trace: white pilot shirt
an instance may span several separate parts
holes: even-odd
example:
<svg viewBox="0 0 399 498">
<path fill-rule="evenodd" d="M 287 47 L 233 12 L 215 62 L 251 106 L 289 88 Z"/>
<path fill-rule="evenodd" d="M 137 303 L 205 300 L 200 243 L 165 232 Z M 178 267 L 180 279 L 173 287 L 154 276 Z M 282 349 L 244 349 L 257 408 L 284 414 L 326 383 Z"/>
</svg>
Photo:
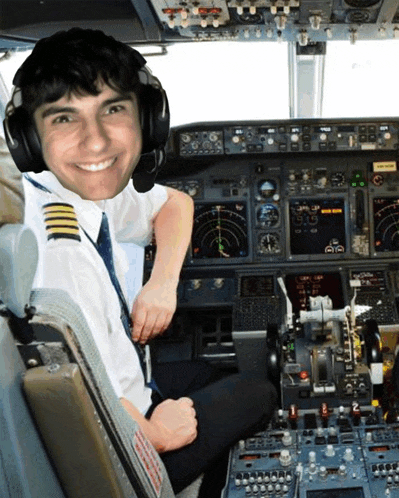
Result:
<svg viewBox="0 0 399 498">
<path fill-rule="evenodd" d="M 38 267 L 33 284 L 33 288 L 53 288 L 66 290 L 81 308 L 88 323 L 117 396 L 127 398 L 144 415 L 151 404 L 151 389 L 146 386 L 136 350 L 126 334 L 120 316 L 120 303 L 103 260 L 87 235 L 96 243 L 98 237 L 103 211 L 107 213 L 110 229 L 115 268 L 119 282 L 126 298 L 125 273 L 129 269 L 126 254 L 117 242 L 133 242 L 143 247 L 150 242 L 153 229 L 152 220 L 167 199 L 166 188 L 156 184 L 150 192 L 142 194 L 136 192 L 131 181 L 123 191 L 114 198 L 103 201 L 94 201 L 84 200 L 78 195 L 64 188 L 50 171 L 45 171 L 39 174 L 28 173 L 23 180 L 26 200 L 25 209 L 25 222 L 34 232 L 38 240 L 39 252 Z M 66 209 L 71 225 L 70 231 L 76 238 L 68 238 L 56 228 L 50 227 L 45 221 L 45 211 L 54 207 L 44 207 L 49 204 L 56 204 L 55 209 Z M 73 207 L 58 207 L 62 203 L 68 204 Z M 53 233 L 57 233 L 58 238 L 48 238 Z"/>
</svg>

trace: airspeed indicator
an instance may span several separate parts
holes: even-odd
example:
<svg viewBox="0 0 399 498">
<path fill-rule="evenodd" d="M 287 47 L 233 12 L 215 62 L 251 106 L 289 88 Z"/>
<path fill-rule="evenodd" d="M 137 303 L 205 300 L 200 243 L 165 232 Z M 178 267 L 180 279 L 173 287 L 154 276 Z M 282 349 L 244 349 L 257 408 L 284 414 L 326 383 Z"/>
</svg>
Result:
<svg viewBox="0 0 399 498">
<path fill-rule="evenodd" d="M 240 258 L 248 256 L 248 244 L 247 211 L 246 204 L 238 202 L 227 202 L 229 203 L 201 204 L 195 204 L 194 223 L 192 239 L 192 254 L 194 259 L 222 258 L 226 259 L 233 258 Z"/>
</svg>

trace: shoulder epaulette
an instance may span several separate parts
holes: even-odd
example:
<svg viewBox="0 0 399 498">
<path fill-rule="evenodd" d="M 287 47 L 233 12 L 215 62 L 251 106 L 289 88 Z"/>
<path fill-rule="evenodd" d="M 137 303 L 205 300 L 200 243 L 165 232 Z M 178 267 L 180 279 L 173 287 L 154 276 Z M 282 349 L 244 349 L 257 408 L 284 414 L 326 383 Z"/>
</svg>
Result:
<svg viewBox="0 0 399 498">
<path fill-rule="evenodd" d="M 74 208 L 72 205 L 65 203 L 49 203 L 43 206 L 44 219 L 46 227 L 47 235 L 47 240 L 65 238 L 81 241 L 78 222 Z"/>
</svg>

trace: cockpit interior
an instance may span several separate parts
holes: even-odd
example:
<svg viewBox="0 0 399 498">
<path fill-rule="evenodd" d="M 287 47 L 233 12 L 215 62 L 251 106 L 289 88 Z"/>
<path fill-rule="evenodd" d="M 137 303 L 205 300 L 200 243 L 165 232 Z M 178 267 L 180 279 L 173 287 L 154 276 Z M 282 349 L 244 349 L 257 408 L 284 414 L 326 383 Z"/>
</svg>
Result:
<svg viewBox="0 0 399 498">
<path fill-rule="evenodd" d="M 3 117 L 12 89 L 11 61 L 25 57 L 39 39 L 73 26 L 98 29 L 140 50 L 157 76 L 166 75 L 172 122 L 164 163 L 156 182 L 187 193 L 195 202 L 193 232 L 178 286 L 178 306 L 170 328 L 152 344 L 154 362 L 204 359 L 226 373 L 243 372 L 256 379 L 271 379 L 279 395 L 278 407 L 268 427 L 232 447 L 221 498 L 399 498 L 399 410 L 395 362 L 399 340 L 399 108 L 396 90 L 384 105 L 384 93 L 394 90 L 397 70 L 394 56 L 399 37 L 399 3 L 393 0 L 113 0 L 2 0 L 0 11 L 0 113 Z M 114 405 L 104 373 L 87 352 L 79 313 L 68 309 L 68 296 L 45 294 L 31 287 L 35 244 L 20 218 L 12 219 L 0 211 L 0 307 L 2 355 L 0 359 L 0 496 L 6 498 L 174 497 L 153 452 L 138 431 L 131 445 L 125 415 Z M 351 90 L 327 90 L 329 46 L 335 43 L 348 52 L 357 46 L 378 47 L 378 55 L 391 63 L 374 76 L 379 83 L 370 88 L 368 76 L 351 88 L 351 71 L 337 75 Z M 195 63 L 192 47 L 226 46 L 234 62 L 217 59 L 215 66 L 226 72 L 233 66 L 238 75 L 219 89 L 211 54 L 196 67 L 197 87 L 192 87 L 184 64 Z M 144 261 L 139 273 L 130 278 L 149 279 L 157 244 L 151 244 L 142 251 L 126 247 L 127 254 Z M 95 452 L 96 464 L 80 473 L 77 467 Z M 245 111 L 253 91 L 256 95 L 254 120 Z M 82 455 L 76 456 L 73 431 L 82 436 Z M 82 429 L 86 415 L 97 428 L 93 436 Z M 271 53 L 284 53 L 284 64 L 278 69 Z M 153 165 L 153 154 L 144 154 L 139 167 Z M 255 44 L 268 50 L 264 58 L 253 56 Z M 74 404 L 81 406 L 82 419 L 74 420 Z M 204 110 L 199 119 L 191 116 L 191 107 Z M 51 307 L 55 299 L 65 302 L 65 310 Z M 77 398 L 65 383 L 67 377 L 79 392 Z M 183 498 L 195 498 L 197 489 L 189 489 Z M 167 58 L 178 49 L 176 66 Z M 257 68 L 264 67 L 263 79 L 257 79 Z M 179 105 L 185 108 L 188 118 L 181 118 Z M 25 247 L 30 247 L 31 262 L 25 258 Z M 0 148 L 0 170 L 6 153 Z M 253 76 L 246 64 L 245 57 L 254 68 Z M 360 110 L 350 107 L 358 98 Z M 244 66 L 245 80 L 237 79 Z M 322 110 L 329 97 L 329 111 Z"/>
</svg>

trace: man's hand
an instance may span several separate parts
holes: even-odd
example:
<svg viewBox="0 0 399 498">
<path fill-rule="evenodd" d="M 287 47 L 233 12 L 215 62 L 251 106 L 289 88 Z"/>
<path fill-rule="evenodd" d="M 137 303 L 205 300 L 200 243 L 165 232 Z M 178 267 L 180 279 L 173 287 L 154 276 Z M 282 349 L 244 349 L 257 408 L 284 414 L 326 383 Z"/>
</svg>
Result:
<svg viewBox="0 0 399 498">
<path fill-rule="evenodd" d="M 193 406 L 193 402 L 190 398 L 184 397 L 177 400 L 168 399 L 159 404 L 155 409 L 150 419 L 150 423 L 154 428 L 157 435 L 156 439 L 153 443 L 157 451 L 161 453 L 181 448 L 193 442 L 197 436 L 197 424 L 196 413 Z"/>
<path fill-rule="evenodd" d="M 152 338 L 164 332 L 169 325 L 176 309 L 177 300 L 176 291 L 176 284 L 160 283 L 155 282 L 150 279 L 143 288 L 134 303 L 132 311 L 133 330 L 132 335 L 133 340 L 145 344 Z"/>
</svg>

